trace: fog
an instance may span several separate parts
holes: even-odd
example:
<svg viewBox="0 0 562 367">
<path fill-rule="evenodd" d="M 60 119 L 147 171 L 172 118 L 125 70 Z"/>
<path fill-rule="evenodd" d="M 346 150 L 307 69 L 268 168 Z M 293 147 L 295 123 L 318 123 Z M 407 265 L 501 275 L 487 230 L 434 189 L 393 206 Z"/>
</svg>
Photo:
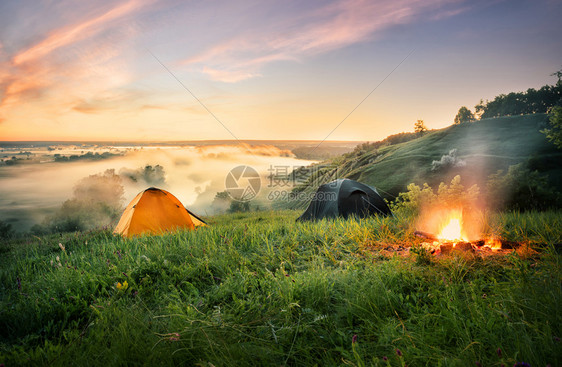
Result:
<svg viewBox="0 0 562 367">
<path fill-rule="evenodd" d="M 0 198 L 0 220 L 10 223 L 17 231 L 28 231 L 33 224 L 40 223 L 47 215 L 56 211 L 64 201 L 72 197 L 75 186 L 81 179 L 113 169 L 121 176 L 125 194 L 125 206 L 139 192 L 151 186 L 156 186 L 170 191 L 189 209 L 199 215 L 212 215 L 216 210 L 210 207 L 216 193 L 225 190 L 225 179 L 229 171 L 238 165 L 247 165 L 256 169 L 262 178 L 262 189 L 266 186 L 271 167 L 286 167 L 290 170 L 314 162 L 296 159 L 290 151 L 267 145 L 252 146 L 240 144 L 234 145 L 189 146 L 145 146 L 126 151 L 123 155 L 104 160 L 55 163 L 57 162 L 20 164 L 0 167 L 0 180 L 2 191 Z M 142 172 L 147 165 L 160 166 L 152 175 L 147 175 Z M 75 151 L 70 150 L 67 154 L 81 154 L 78 146 Z"/>
</svg>

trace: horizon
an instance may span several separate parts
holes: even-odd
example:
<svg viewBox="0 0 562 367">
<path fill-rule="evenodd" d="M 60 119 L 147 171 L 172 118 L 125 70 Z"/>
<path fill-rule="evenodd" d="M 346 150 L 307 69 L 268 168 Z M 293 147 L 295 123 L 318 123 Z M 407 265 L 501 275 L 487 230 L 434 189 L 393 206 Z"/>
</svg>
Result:
<svg viewBox="0 0 562 367">
<path fill-rule="evenodd" d="M 128 143 L 173 143 L 206 142 L 236 142 L 234 143 L 253 141 L 263 142 L 267 141 L 278 142 L 316 142 L 337 143 L 342 142 L 346 143 L 351 142 L 364 142 L 367 140 L 327 140 L 287 139 L 203 139 L 201 140 L 157 140 L 153 141 L 149 140 L 0 140 L 0 143 L 31 143 L 36 142 L 40 143 L 51 142 L 58 142 L 65 143 L 80 142 L 85 143 L 100 142 L 113 143 L 111 142 Z"/>
<path fill-rule="evenodd" d="M 217 140 L 376 141 L 401 131 L 411 132 L 416 121 L 422 119 L 430 130 L 450 126 L 461 105 L 472 109 L 481 100 L 493 99 L 495 95 L 555 84 L 552 74 L 562 67 L 562 25 L 558 20 L 562 3 L 549 1 L 501 1 L 432 0 L 421 3 L 413 0 L 390 1 L 341 0 L 301 2 L 246 1 L 190 3 L 142 0 L 75 4 L 65 0 L 58 3 L 27 1 L 0 3 L 0 135 L 4 141 L 200 141 Z"/>
</svg>

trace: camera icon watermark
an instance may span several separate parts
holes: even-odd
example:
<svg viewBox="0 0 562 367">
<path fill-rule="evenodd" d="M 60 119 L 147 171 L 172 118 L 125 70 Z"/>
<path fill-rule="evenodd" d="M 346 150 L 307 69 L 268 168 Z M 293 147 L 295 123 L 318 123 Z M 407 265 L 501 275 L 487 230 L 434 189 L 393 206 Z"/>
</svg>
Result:
<svg viewBox="0 0 562 367">
<path fill-rule="evenodd" d="M 246 202 L 255 198 L 259 193 L 261 186 L 261 178 L 257 171 L 253 167 L 242 165 L 234 168 L 228 172 L 225 181 L 225 188 L 229 195 L 236 201 Z"/>
<path fill-rule="evenodd" d="M 331 198 L 326 198 L 314 192 L 308 193 L 303 193 L 299 188 L 307 185 L 310 177 L 316 177 L 323 171 L 331 168 L 324 165 L 316 165 L 312 167 L 281 165 L 270 165 L 268 169 L 268 174 L 263 176 L 268 180 L 266 184 L 267 190 L 266 196 L 269 201 L 292 201 L 331 200 Z M 256 198 L 259 193 L 262 186 L 262 180 L 260 174 L 253 167 L 245 165 L 240 165 L 230 170 L 226 176 L 225 181 L 225 187 L 228 194 L 233 200 L 241 202 L 248 202 Z"/>
</svg>

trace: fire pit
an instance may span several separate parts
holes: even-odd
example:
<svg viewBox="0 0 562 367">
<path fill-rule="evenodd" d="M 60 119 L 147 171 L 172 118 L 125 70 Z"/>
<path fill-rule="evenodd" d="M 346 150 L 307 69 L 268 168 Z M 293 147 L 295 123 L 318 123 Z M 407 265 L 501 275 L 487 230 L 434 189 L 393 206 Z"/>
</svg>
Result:
<svg viewBox="0 0 562 367">
<path fill-rule="evenodd" d="M 453 251 L 465 251 L 473 252 L 477 251 L 490 252 L 498 252 L 502 250 L 512 250 L 521 246 L 521 243 L 517 242 L 491 238 L 487 240 L 463 241 L 440 240 L 436 236 L 420 231 L 415 231 L 414 235 L 432 241 L 430 242 L 423 242 L 422 247 L 434 254 L 447 254 Z"/>
<path fill-rule="evenodd" d="M 455 251 L 462 252 L 496 252 L 504 250 L 512 250 L 521 246 L 521 243 L 492 237 L 486 239 L 472 240 L 468 240 L 466 235 L 463 229 L 462 212 L 457 210 L 453 210 L 449 214 L 444 222 L 438 235 L 433 234 L 421 231 L 415 231 L 414 235 L 432 242 L 422 242 L 422 247 L 434 254 L 447 254 Z"/>
</svg>

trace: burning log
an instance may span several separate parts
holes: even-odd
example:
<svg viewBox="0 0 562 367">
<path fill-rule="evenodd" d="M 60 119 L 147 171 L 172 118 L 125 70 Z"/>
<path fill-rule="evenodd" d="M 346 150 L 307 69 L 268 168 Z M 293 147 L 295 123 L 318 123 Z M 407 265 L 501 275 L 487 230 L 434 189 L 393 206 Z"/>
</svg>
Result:
<svg viewBox="0 0 562 367">
<path fill-rule="evenodd" d="M 439 240 L 438 239 L 437 237 L 429 233 L 421 231 L 417 231 L 417 229 L 414 233 L 415 236 L 430 240 L 435 241 Z"/>
<path fill-rule="evenodd" d="M 469 251 L 474 252 L 474 249 L 471 243 L 469 242 L 459 242 L 455 244 L 454 244 L 453 248 L 457 251 Z"/>
<path fill-rule="evenodd" d="M 454 251 L 465 252 L 486 251 L 511 250 L 519 248 L 523 243 L 501 239 L 490 239 L 486 240 L 482 239 L 473 241 L 453 240 L 448 240 L 438 239 L 438 237 L 429 233 L 421 231 L 415 231 L 414 235 L 431 241 L 433 242 L 425 242 L 421 245 L 432 254 L 448 254 Z"/>
</svg>

